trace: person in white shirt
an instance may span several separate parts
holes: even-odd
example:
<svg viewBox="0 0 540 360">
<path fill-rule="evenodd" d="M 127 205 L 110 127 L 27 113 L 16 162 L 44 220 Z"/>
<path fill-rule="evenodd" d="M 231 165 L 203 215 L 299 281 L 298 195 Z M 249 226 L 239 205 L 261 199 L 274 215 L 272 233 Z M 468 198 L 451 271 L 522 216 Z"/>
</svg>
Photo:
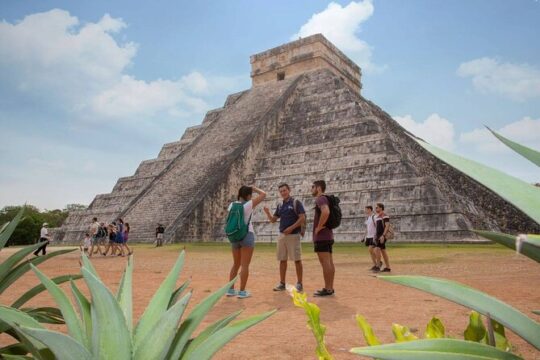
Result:
<svg viewBox="0 0 540 360">
<path fill-rule="evenodd" d="M 39 241 L 41 242 L 45 242 L 44 244 L 37 249 L 34 253 L 35 256 L 38 256 L 40 251 L 42 251 L 42 255 L 46 255 L 46 248 L 50 241 L 50 238 L 48 230 L 48 223 L 43 223 L 42 227 L 40 231 L 40 237 Z"/>
<path fill-rule="evenodd" d="M 236 291 L 233 285 L 227 293 L 227 296 L 236 296 L 240 299 L 250 297 L 251 294 L 245 289 L 246 287 L 249 274 L 249 267 L 254 250 L 255 240 L 255 235 L 251 218 L 254 208 L 264 200 L 266 196 L 266 192 L 254 186 L 243 186 L 239 189 L 238 196 L 238 201 L 242 203 L 244 208 L 244 220 L 246 225 L 248 225 L 248 233 L 245 238 L 238 242 L 232 243 L 232 248 L 233 264 L 230 271 L 230 280 L 235 279 L 241 267 L 240 276 L 240 290 Z M 252 199 L 253 192 L 259 195 Z M 229 209 L 233 206 L 231 202 Z"/>
<path fill-rule="evenodd" d="M 366 216 L 365 222 L 366 230 L 363 240 L 362 240 L 368 248 L 373 263 L 373 267 L 369 270 L 375 270 L 376 268 L 381 266 L 381 264 L 377 264 L 375 249 L 375 244 L 374 239 L 376 235 L 376 224 L 375 215 L 373 212 L 373 207 L 370 205 L 366 206 L 364 211 Z"/>
</svg>

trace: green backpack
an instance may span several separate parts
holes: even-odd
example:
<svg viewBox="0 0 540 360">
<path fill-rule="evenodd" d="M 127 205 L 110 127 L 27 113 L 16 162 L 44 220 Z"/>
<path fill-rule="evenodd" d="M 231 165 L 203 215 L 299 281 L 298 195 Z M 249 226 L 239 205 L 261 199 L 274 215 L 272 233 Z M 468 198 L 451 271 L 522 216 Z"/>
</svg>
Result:
<svg viewBox="0 0 540 360">
<path fill-rule="evenodd" d="M 244 239 L 248 232 L 249 228 L 249 223 L 251 219 L 251 215 L 247 225 L 245 224 L 244 217 L 244 208 L 243 203 L 237 202 L 233 202 L 227 217 L 225 228 L 225 232 L 228 238 L 231 243 L 238 242 Z"/>
</svg>

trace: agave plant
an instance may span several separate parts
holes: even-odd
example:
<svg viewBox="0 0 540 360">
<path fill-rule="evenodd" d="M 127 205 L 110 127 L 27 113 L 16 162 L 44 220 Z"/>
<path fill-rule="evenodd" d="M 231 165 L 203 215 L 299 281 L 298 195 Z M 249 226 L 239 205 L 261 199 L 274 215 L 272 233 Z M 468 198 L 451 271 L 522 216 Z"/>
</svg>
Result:
<svg viewBox="0 0 540 360">
<path fill-rule="evenodd" d="M 56 284 L 35 267 L 31 267 L 44 286 L 53 297 L 66 321 L 68 335 L 47 329 L 25 313 L 9 307 L 0 307 L 0 318 L 14 328 L 33 357 L 37 359 L 126 359 L 209 359 L 217 351 L 241 332 L 274 314 L 275 310 L 232 323 L 241 311 L 228 315 L 208 326 L 195 337 L 191 337 L 205 316 L 236 280 L 230 282 L 195 306 L 189 315 L 181 322 L 182 317 L 191 297 L 191 292 L 183 294 L 190 282 L 186 282 L 175 290 L 176 283 L 184 262 L 184 252 L 182 251 L 170 272 L 162 283 L 139 320 L 134 325 L 132 313 L 132 286 L 133 258 L 130 257 L 118 289 L 115 295 L 107 288 L 86 256 L 82 255 L 82 275 L 91 295 L 90 299 L 86 298 L 72 280 L 70 287 L 76 306 L 70 301 L 67 294 Z"/>
<path fill-rule="evenodd" d="M 398 344 L 380 345 L 366 340 L 368 344 L 377 346 L 351 349 L 354 353 L 381 359 L 411 358 L 418 359 L 447 359 L 451 358 L 468 359 L 488 358 L 503 359 L 517 359 L 516 355 L 501 350 L 509 350 L 511 346 L 507 343 L 504 333 L 504 325 L 536 348 L 540 350 L 540 324 L 511 306 L 478 290 L 449 280 L 418 276 L 378 276 L 383 280 L 418 289 L 439 296 L 478 311 L 471 314 L 469 326 L 465 332 L 465 341 L 444 339 L 417 340 Z M 418 143 L 436 157 L 476 180 L 514 205 L 536 222 L 540 224 L 540 188 L 478 163 L 458 156 L 416 139 Z M 540 236 L 532 234 L 517 237 L 503 233 L 475 230 L 477 234 L 515 250 L 540 263 Z M 540 167 L 540 153 L 507 139 L 488 128 L 503 143 Z M 486 330 L 478 314 L 482 314 L 488 318 Z M 487 343 L 491 346 L 471 342 Z M 538 315 L 538 311 L 532 310 Z"/>
<path fill-rule="evenodd" d="M 43 242 L 24 247 L 13 254 L 3 261 L 0 265 L 0 295 L 30 270 L 32 266 L 36 266 L 51 258 L 76 250 L 74 249 L 67 249 L 54 251 L 44 256 L 30 259 L 26 259 L 28 256 L 43 244 Z M 43 285 L 38 285 L 28 290 L 11 304 L 12 308 L 18 309 L 39 322 L 43 323 L 60 324 L 64 323 L 62 315 L 59 309 L 51 307 L 23 307 L 27 302 L 46 289 Z M 12 221 L 3 225 L 0 230 L 0 250 L 2 250 L 19 223 L 23 219 L 24 207 L 20 210 Z M 0 348 L 0 357 L 14 353 L 27 353 L 23 344 L 19 343 L 14 345 Z M 6 333 L 19 341 L 19 336 L 7 322 L 0 316 L 0 333 Z M 64 282 L 81 278 L 81 275 L 63 275 L 50 280 L 56 284 L 64 283 Z"/>
</svg>

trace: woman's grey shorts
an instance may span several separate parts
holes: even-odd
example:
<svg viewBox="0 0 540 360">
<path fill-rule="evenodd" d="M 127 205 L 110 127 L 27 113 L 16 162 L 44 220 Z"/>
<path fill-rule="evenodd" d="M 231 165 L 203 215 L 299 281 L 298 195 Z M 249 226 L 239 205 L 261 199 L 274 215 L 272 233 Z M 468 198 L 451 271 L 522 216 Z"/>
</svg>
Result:
<svg viewBox="0 0 540 360">
<path fill-rule="evenodd" d="M 234 249 L 238 249 L 244 247 L 251 247 L 253 248 L 255 244 L 255 234 L 252 232 L 248 232 L 248 233 L 245 237 L 245 238 L 238 242 L 231 243 L 232 248 Z"/>
</svg>

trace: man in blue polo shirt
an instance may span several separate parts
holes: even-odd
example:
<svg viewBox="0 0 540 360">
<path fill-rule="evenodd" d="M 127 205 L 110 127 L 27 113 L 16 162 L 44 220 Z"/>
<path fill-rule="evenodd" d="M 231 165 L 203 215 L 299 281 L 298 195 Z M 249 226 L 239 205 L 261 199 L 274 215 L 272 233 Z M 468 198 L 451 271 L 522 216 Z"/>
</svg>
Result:
<svg viewBox="0 0 540 360">
<path fill-rule="evenodd" d="M 303 288 L 302 282 L 303 270 L 301 258 L 301 245 L 300 240 L 303 235 L 305 220 L 305 211 L 302 203 L 290 196 L 290 189 L 288 185 L 284 183 L 279 185 L 279 193 L 283 200 L 278 206 L 272 216 L 268 207 L 263 208 L 270 222 L 275 223 L 279 218 L 280 222 L 279 231 L 281 232 L 277 242 L 277 259 L 280 263 L 280 281 L 273 291 L 282 291 L 286 289 L 285 284 L 287 265 L 288 260 L 294 261 L 296 269 L 297 279 L 296 289 L 301 292 Z"/>
</svg>

